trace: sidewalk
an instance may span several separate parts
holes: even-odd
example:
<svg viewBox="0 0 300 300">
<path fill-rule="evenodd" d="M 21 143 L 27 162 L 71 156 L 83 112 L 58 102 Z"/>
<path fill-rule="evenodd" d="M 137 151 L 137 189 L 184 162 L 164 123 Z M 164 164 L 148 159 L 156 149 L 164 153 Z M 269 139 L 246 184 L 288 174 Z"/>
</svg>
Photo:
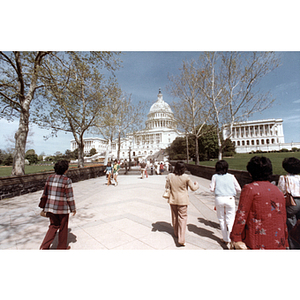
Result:
<svg viewBox="0 0 300 300">
<path fill-rule="evenodd" d="M 77 213 L 73 218 L 70 214 L 68 243 L 72 250 L 172 250 L 203 250 L 224 249 L 221 239 L 221 234 L 216 213 L 213 209 L 214 205 L 214 199 L 213 194 L 209 192 L 209 180 L 190 175 L 193 181 L 197 181 L 201 188 L 195 192 L 189 192 L 191 204 L 188 209 L 188 217 L 185 247 L 178 247 L 172 233 L 170 207 L 163 195 L 166 175 L 151 175 L 147 178 L 141 179 L 139 175 L 118 175 L 119 186 L 107 186 L 105 176 L 80 182 L 73 183 Z M 37 207 L 42 191 L 36 192 L 0 201 L 0 249 L 19 250 L 26 249 L 38 250 L 49 225 L 49 220 L 38 215 L 41 210 Z M 53 246 L 56 247 L 57 242 L 55 238 Z"/>
</svg>

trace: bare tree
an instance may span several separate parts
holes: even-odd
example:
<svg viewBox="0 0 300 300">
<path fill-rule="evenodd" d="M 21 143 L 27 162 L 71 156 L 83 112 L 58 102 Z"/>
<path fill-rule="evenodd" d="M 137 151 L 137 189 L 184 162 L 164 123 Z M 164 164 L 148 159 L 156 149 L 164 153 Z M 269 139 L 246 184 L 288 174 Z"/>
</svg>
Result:
<svg viewBox="0 0 300 300">
<path fill-rule="evenodd" d="M 183 129 L 187 138 L 189 134 L 195 137 L 195 147 L 196 159 L 195 164 L 199 165 L 199 153 L 198 138 L 204 134 L 203 128 L 210 118 L 210 114 L 211 110 L 204 98 L 202 92 L 201 87 L 204 83 L 204 78 L 203 80 L 201 70 L 196 63 L 193 59 L 191 62 L 187 62 L 183 61 L 182 67 L 180 69 L 180 74 L 176 76 L 169 76 L 170 84 L 168 85 L 168 89 L 172 95 L 178 100 L 172 103 L 173 112 L 178 125 Z M 188 142 L 187 144 L 187 157 L 188 155 Z"/>
<path fill-rule="evenodd" d="M 222 151 L 226 141 L 222 138 L 224 126 L 230 129 L 228 136 L 232 137 L 232 129 L 234 122 L 244 120 L 256 112 L 259 112 L 269 107 L 274 100 L 270 96 L 269 92 L 263 93 L 257 88 L 260 79 L 279 66 L 279 60 L 277 56 L 274 52 L 222 52 L 218 53 L 214 52 L 207 52 L 200 58 L 202 71 L 200 74 L 205 81 L 205 85 L 200 85 L 202 93 L 209 104 L 212 112 L 213 122 L 217 130 L 219 150 L 219 159 L 222 159 Z"/>
<path fill-rule="evenodd" d="M 19 118 L 19 126 L 17 131 L 15 134 L 15 147 L 12 171 L 12 175 L 25 175 L 25 150 L 29 128 L 30 108 L 35 96 L 36 91 L 41 87 L 39 82 L 40 78 L 40 72 L 45 57 L 52 53 L 47 51 L 26 52 L 15 51 L 11 52 L 0 52 L 0 116 L 10 119 Z"/>
<path fill-rule="evenodd" d="M 140 101 L 136 103 L 133 103 L 131 96 L 124 93 L 120 89 L 118 90 L 116 89 L 113 97 L 113 101 L 108 105 L 105 108 L 102 112 L 102 115 L 97 125 L 98 130 L 96 130 L 96 133 L 100 132 L 101 135 L 107 140 L 109 145 L 112 145 L 114 139 L 118 139 L 117 146 L 118 144 L 117 157 L 118 161 L 120 157 L 121 139 L 126 137 L 141 129 L 143 118 L 143 113 L 145 109 L 147 103 Z M 109 150 L 107 148 L 107 153 Z"/>
</svg>

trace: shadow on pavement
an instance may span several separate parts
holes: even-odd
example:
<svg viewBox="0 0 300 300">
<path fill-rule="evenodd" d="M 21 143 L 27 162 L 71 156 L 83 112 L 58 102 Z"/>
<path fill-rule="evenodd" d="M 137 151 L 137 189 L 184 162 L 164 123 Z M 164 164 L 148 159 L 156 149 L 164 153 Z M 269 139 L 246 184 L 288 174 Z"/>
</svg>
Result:
<svg viewBox="0 0 300 300">
<path fill-rule="evenodd" d="M 177 247 L 180 247 L 180 243 L 179 245 L 177 238 L 175 237 L 173 228 L 171 224 L 163 221 L 159 221 L 157 222 L 152 224 L 153 228 L 152 229 L 153 232 L 159 231 L 160 232 L 165 232 L 169 234 L 173 237 L 174 242 Z"/>
<path fill-rule="evenodd" d="M 69 228 L 68 231 L 68 238 L 67 245 L 68 247 L 70 243 L 76 243 L 77 241 L 77 236 L 72 233 L 71 232 L 71 228 Z M 51 246 L 50 245 L 50 249 L 55 250 L 57 248 L 58 242 L 58 232 L 57 232 L 54 240 Z"/>
<path fill-rule="evenodd" d="M 211 239 L 214 240 L 219 243 L 220 246 L 224 249 L 228 250 L 228 249 L 224 243 L 223 243 L 221 239 L 214 235 L 215 234 L 211 231 L 197 226 L 193 224 L 188 224 L 187 226 L 189 231 L 193 232 L 196 234 L 197 234 L 202 237 L 206 237 Z M 214 223 L 213 221 L 212 223 Z"/>
<path fill-rule="evenodd" d="M 199 222 L 204 224 L 204 225 L 212 227 L 218 229 L 220 229 L 220 227 L 219 223 L 214 222 L 209 220 L 207 220 L 203 218 L 198 218 L 198 220 Z"/>
</svg>

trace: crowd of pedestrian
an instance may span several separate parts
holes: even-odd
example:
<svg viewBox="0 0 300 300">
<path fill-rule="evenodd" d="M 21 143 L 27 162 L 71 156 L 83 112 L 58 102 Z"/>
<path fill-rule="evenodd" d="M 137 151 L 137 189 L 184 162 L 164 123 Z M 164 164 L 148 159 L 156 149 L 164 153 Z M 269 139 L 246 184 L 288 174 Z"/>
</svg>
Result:
<svg viewBox="0 0 300 300">
<path fill-rule="evenodd" d="M 272 170 L 272 162 L 266 157 L 253 156 L 247 164 L 247 170 L 252 179 L 251 183 L 244 185 L 242 189 L 234 175 L 228 173 L 228 163 L 224 160 L 218 161 L 215 165 L 215 174 L 211 177 L 210 190 L 215 196 L 215 208 L 219 222 L 222 235 L 222 241 L 228 248 L 235 249 L 300 249 L 299 239 L 300 223 L 300 160 L 293 157 L 286 158 L 282 163 L 283 168 L 288 174 L 279 178 L 278 184 L 271 182 Z M 68 161 L 63 160 L 56 163 L 54 168 L 55 174 L 48 176 L 39 206 L 43 209 L 42 213 L 49 218 L 50 222 L 49 228 L 39 249 L 49 249 L 58 230 L 59 232 L 57 249 L 69 249 L 67 242 L 69 213 L 76 214 L 76 210 L 71 180 L 66 176 L 69 165 Z M 189 175 L 185 173 L 185 164 L 181 160 L 175 164 L 174 172 L 168 174 L 165 185 L 168 201 L 171 211 L 171 220 L 175 236 L 178 240 L 178 246 L 185 246 L 185 235 L 187 222 L 189 201 L 188 188 L 195 192 L 199 187 L 199 183 L 192 181 Z M 147 169 L 150 168 L 152 175 L 155 168 L 157 173 L 162 175 L 167 167 L 163 162 L 157 163 L 140 161 L 141 178 L 148 177 Z M 116 159 L 112 165 L 109 161 L 104 171 L 107 178 L 107 185 L 114 183 L 117 187 L 120 165 Z M 240 193 L 238 208 L 235 208 L 235 197 Z M 298 236 L 294 234 L 298 229 Z M 288 203 L 287 198 L 292 199 Z"/>
</svg>

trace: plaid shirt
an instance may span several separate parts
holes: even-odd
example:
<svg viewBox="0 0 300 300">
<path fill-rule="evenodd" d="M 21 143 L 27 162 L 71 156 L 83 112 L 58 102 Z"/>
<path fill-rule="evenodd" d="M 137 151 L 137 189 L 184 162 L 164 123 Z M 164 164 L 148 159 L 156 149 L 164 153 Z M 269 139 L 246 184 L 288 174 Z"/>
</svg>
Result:
<svg viewBox="0 0 300 300">
<path fill-rule="evenodd" d="M 44 210 L 46 212 L 51 212 L 55 214 L 67 214 L 76 210 L 73 192 L 72 183 L 71 179 L 64 175 L 53 174 L 48 177 L 44 188 L 43 197 L 47 197 L 47 201 Z"/>
</svg>

